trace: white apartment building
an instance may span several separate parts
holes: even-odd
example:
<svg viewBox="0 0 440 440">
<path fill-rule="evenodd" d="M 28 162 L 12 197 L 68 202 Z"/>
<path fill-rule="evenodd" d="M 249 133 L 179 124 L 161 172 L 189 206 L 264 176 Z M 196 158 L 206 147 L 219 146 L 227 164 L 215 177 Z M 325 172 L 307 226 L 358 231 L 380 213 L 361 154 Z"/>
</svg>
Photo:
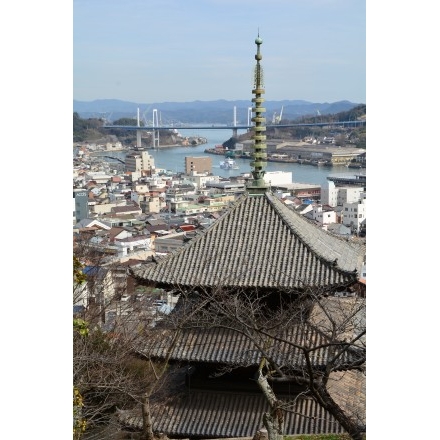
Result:
<svg viewBox="0 0 440 440">
<path fill-rule="evenodd" d="M 340 187 L 338 192 L 337 199 L 337 206 L 342 206 L 346 203 L 355 203 L 359 201 L 364 198 L 365 190 L 363 187 Z"/>
<path fill-rule="evenodd" d="M 365 188 L 361 187 L 350 186 L 340 187 L 336 187 L 334 181 L 328 181 L 326 185 L 321 185 L 321 203 L 327 205 L 334 207 L 337 206 L 342 206 L 346 203 L 353 203 L 357 202 L 362 198 L 365 193 Z"/>
<path fill-rule="evenodd" d="M 342 213 L 342 222 L 345 226 L 350 227 L 353 233 L 359 233 L 361 224 L 366 221 L 366 199 L 364 198 L 358 202 L 352 203 L 344 203 Z"/>
<path fill-rule="evenodd" d="M 167 179 L 162 178 L 157 175 L 153 175 L 152 177 L 146 177 L 145 180 L 146 184 L 148 184 L 151 189 L 166 188 L 167 186 Z"/>
<path fill-rule="evenodd" d="M 143 151 L 139 153 L 135 153 L 127 154 L 125 160 L 125 172 L 135 172 L 150 171 L 155 168 L 154 158 L 146 151 Z"/>
<path fill-rule="evenodd" d="M 206 183 L 209 182 L 213 182 L 218 183 L 220 180 L 219 176 L 209 175 L 207 175 L 203 173 L 193 173 L 193 174 L 186 176 L 184 180 L 185 183 L 191 183 L 195 185 L 197 189 L 205 189 L 206 187 Z"/>
<path fill-rule="evenodd" d="M 340 188 L 336 188 L 335 183 L 332 181 L 328 181 L 326 185 L 322 185 L 321 188 L 321 203 L 327 205 L 334 207 L 337 206 L 337 202 L 338 190 Z"/>
<path fill-rule="evenodd" d="M 273 171 L 271 172 L 266 172 L 264 176 L 264 181 L 269 184 L 273 186 L 280 185 L 288 184 L 292 183 L 292 172 L 277 171 Z"/>
</svg>

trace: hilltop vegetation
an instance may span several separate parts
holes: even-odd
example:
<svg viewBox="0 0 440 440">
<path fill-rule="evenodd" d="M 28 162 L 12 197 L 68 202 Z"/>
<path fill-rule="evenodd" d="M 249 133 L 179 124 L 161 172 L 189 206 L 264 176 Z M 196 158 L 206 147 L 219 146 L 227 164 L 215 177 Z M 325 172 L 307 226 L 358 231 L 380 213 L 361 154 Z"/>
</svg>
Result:
<svg viewBox="0 0 440 440">
<path fill-rule="evenodd" d="M 251 104 L 251 100 L 227 100 L 180 102 L 160 102 L 144 104 L 110 99 L 88 102 L 73 100 L 73 111 L 77 112 L 83 118 L 105 118 L 108 122 L 123 118 L 136 118 L 137 110 L 141 120 L 145 121 L 147 125 L 152 125 L 153 109 L 157 110 L 159 118 L 165 125 L 171 125 L 180 122 L 186 124 L 202 123 L 207 125 L 214 124 L 231 124 L 235 115 L 239 124 L 246 123 L 248 114 L 248 109 Z M 361 104 L 345 100 L 341 101 L 320 103 L 301 100 L 288 100 L 274 101 L 266 99 L 264 103 L 266 110 L 266 116 L 270 121 L 276 115 L 282 114 L 285 119 L 294 120 L 311 115 L 328 115 L 348 111 Z"/>
<path fill-rule="evenodd" d="M 101 118 L 91 118 L 85 119 L 81 118 L 77 112 L 73 112 L 73 142 L 93 142 L 97 143 L 114 142 L 118 141 L 127 146 L 133 144 L 136 139 L 136 133 L 130 130 L 102 128 L 109 123 Z M 113 123 L 114 125 L 131 126 L 137 126 L 137 120 L 129 118 L 121 118 Z M 145 125 L 143 122 L 140 122 L 141 127 Z M 162 136 L 166 139 L 166 133 Z"/>
<path fill-rule="evenodd" d="M 268 125 L 266 130 L 268 139 L 274 138 L 291 139 L 302 139 L 309 136 L 316 138 L 321 138 L 325 136 L 334 137 L 337 141 L 338 145 L 342 146 L 349 143 L 359 148 L 366 148 L 366 126 L 352 126 L 345 128 L 339 128 L 337 122 L 350 121 L 366 121 L 366 105 L 362 104 L 348 111 L 325 115 L 316 115 L 308 117 L 303 117 L 293 121 L 289 121 L 285 119 L 281 120 L 279 124 L 298 123 L 328 123 L 329 125 L 311 127 L 307 126 L 303 127 L 299 126 L 297 127 L 275 128 L 276 126 Z"/>
</svg>

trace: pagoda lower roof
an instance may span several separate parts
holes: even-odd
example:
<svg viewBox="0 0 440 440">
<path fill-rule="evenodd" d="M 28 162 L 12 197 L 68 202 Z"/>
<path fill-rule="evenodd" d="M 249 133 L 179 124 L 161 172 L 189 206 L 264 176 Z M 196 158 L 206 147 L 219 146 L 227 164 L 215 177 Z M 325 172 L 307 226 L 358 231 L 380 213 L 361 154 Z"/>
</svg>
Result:
<svg viewBox="0 0 440 440">
<path fill-rule="evenodd" d="M 256 369 L 261 359 L 261 353 L 256 346 L 255 342 L 242 332 L 227 328 L 184 328 L 176 338 L 176 329 L 159 328 L 150 330 L 151 334 L 138 349 L 139 353 L 148 358 L 168 359 L 176 362 L 203 363 L 214 365 L 247 366 L 253 365 Z M 282 368 L 293 370 L 301 370 L 308 365 L 302 349 L 303 346 L 318 347 L 308 353 L 309 360 L 315 370 L 324 370 L 334 355 L 334 350 L 331 344 L 332 340 L 323 333 L 307 323 L 297 323 L 284 330 L 282 334 L 278 335 L 284 342 L 274 339 L 271 346 L 265 348 L 266 353 Z M 349 349 L 339 357 L 338 362 L 334 364 L 333 368 L 341 370 L 346 369 L 355 369 L 359 367 L 360 359 L 363 359 L 364 353 L 359 353 L 352 349 Z M 267 338 L 255 335 L 254 336 L 260 345 L 267 344 Z"/>
<path fill-rule="evenodd" d="M 154 398 L 150 401 L 152 416 L 152 424 L 154 431 L 164 433 L 167 437 L 213 439 L 224 438 L 252 438 L 263 425 L 262 418 L 264 413 L 269 411 L 269 405 L 262 394 L 253 393 L 225 392 L 206 390 L 187 389 L 184 393 L 172 396 L 167 400 L 165 405 L 155 405 Z M 345 432 L 337 420 L 311 398 L 297 398 L 292 405 L 292 411 L 286 411 L 284 415 L 284 435 L 317 434 L 337 434 Z M 122 425 L 133 430 L 142 430 L 142 414 L 129 411 L 120 411 L 119 420 Z M 278 395 L 277 398 L 287 401 L 292 400 L 295 396 Z"/>
<path fill-rule="evenodd" d="M 298 213 L 291 210 L 269 191 L 260 195 L 253 195 L 246 193 L 239 197 L 231 208 L 208 229 L 172 253 L 159 259 L 157 263 L 147 264 L 132 270 L 132 274 L 142 283 L 154 283 L 158 285 L 183 288 L 196 286 L 211 288 L 221 285 L 230 288 L 303 289 L 309 287 L 317 287 L 330 288 L 356 281 L 360 273 L 365 257 L 365 244 L 346 240 L 321 229 Z"/>
</svg>

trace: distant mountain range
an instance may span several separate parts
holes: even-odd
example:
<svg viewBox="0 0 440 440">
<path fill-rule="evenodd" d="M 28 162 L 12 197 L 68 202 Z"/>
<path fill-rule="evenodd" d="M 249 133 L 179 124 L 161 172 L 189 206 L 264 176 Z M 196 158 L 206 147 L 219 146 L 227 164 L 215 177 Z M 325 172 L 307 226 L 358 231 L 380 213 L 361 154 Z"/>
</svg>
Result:
<svg viewBox="0 0 440 440">
<path fill-rule="evenodd" d="M 237 124 L 248 124 L 248 108 L 252 106 L 252 102 L 245 100 L 229 101 L 225 100 L 182 102 L 168 102 L 144 104 L 112 99 L 103 99 L 88 102 L 73 100 L 73 110 L 82 118 L 101 118 L 111 122 L 115 121 L 121 118 L 137 118 L 138 108 L 141 121 L 151 125 L 153 117 L 153 109 L 157 110 L 158 117 L 163 125 L 182 123 L 219 124 L 232 124 L 234 120 L 234 106 Z M 300 100 L 284 100 L 282 101 L 265 101 L 266 117 L 268 122 L 275 118 L 293 121 L 306 116 L 316 116 L 347 111 L 361 104 L 347 101 L 341 101 L 330 103 L 316 103 Z"/>
</svg>

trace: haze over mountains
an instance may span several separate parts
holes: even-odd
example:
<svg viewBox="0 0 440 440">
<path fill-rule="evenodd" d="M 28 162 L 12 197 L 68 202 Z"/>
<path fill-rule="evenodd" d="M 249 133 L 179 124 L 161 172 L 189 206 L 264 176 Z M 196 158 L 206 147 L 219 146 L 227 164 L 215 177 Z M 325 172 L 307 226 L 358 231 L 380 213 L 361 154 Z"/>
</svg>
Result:
<svg viewBox="0 0 440 440">
<path fill-rule="evenodd" d="M 152 123 L 154 109 L 157 110 L 159 120 L 164 125 L 179 123 L 187 124 L 196 123 L 219 124 L 232 124 L 234 120 L 234 106 L 237 124 L 247 124 L 248 118 L 248 108 L 252 107 L 252 102 L 247 100 L 229 101 L 225 100 L 182 102 L 168 102 L 144 104 L 112 99 L 101 99 L 88 102 L 73 100 L 73 110 L 82 118 L 101 118 L 111 122 L 115 121 L 121 118 L 137 118 L 137 113 L 139 108 L 140 119 L 148 125 Z M 265 101 L 266 114 L 267 122 L 271 121 L 273 117 L 281 115 L 283 120 L 297 120 L 305 116 L 316 116 L 348 111 L 362 103 L 354 103 L 347 101 L 342 101 L 331 103 L 314 103 L 302 100 L 284 100 L 282 101 Z"/>
</svg>

